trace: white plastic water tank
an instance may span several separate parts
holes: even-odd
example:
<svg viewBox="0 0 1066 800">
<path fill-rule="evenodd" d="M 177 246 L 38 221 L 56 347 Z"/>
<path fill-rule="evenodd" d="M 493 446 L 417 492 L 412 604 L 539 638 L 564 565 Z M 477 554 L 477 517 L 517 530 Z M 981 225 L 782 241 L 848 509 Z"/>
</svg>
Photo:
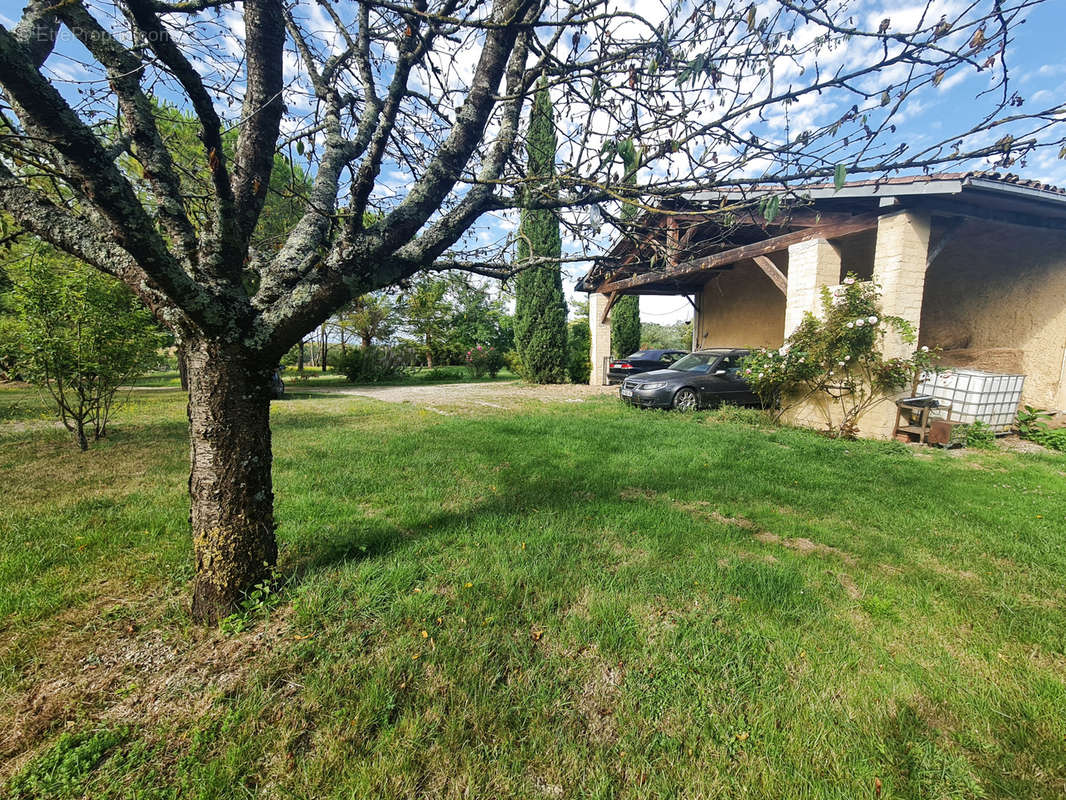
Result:
<svg viewBox="0 0 1066 800">
<path fill-rule="evenodd" d="M 951 368 L 938 373 L 924 373 L 917 389 L 918 395 L 931 395 L 951 405 L 951 420 L 966 422 L 980 421 L 989 425 L 997 433 L 1007 433 L 1013 426 L 1021 399 L 1025 376 L 1001 374 L 962 368 Z"/>
</svg>

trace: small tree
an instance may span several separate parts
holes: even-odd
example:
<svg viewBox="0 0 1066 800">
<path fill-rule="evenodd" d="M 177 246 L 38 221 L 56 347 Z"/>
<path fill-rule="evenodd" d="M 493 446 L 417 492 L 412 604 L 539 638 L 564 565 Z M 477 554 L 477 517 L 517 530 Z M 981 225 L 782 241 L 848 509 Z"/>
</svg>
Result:
<svg viewBox="0 0 1066 800">
<path fill-rule="evenodd" d="M 396 303 L 384 293 L 362 295 L 334 317 L 336 326 L 342 334 L 350 332 L 359 338 L 364 349 L 368 348 L 376 342 L 387 340 L 395 331 L 400 321 Z"/>
<path fill-rule="evenodd" d="M 19 373 L 52 395 L 60 419 L 82 450 L 87 450 L 90 437 L 95 441 L 105 436 L 119 386 L 159 362 L 158 351 L 165 339 L 150 315 L 123 284 L 40 243 L 12 268 L 14 283 L 8 298 L 14 321 L 10 327 Z"/>
<path fill-rule="evenodd" d="M 885 358 L 881 349 L 885 333 L 895 331 L 906 344 L 915 341 L 914 327 L 905 319 L 881 314 L 879 289 L 875 284 L 860 281 L 850 272 L 840 287 L 822 290 L 822 319 L 808 313 L 798 328 L 779 350 L 759 349 L 744 362 L 745 377 L 765 404 L 778 407 L 778 418 L 790 409 L 809 400 L 829 398 L 829 402 L 815 403 L 824 415 L 828 432 L 834 437 L 853 438 L 858 432 L 858 419 L 900 389 L 914 383 L 921 371 L 930 369 L 938 351 L 925 347 L 915 350 L 909 358 Z"/>
<path fill-rule="evenodd" d="M 639 305 L 639 296 L 635 295 L 622 296 L 614 305 L 611 311 L 611 339 L 615 356 L 620 358 L 628 355 L 640 349 L 641 339 L 641 327 Z"/>
<path fill-rule="evenodd" d="M 427 367 L 432 368 L 443 353 L 443 347 L 447 332 L 449 316 L 452 310 L 446 299 L 448 284 L 446 279 L 426 275 L 414 282 L 412 288 L 400 302 L 405 326 L 417 338 Z"/>
</svg>

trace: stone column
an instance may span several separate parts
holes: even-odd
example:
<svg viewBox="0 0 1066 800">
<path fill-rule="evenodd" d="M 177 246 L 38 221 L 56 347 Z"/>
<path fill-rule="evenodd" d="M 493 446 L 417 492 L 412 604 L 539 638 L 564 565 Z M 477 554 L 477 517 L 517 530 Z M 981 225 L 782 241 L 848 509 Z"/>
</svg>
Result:
<svg viewBox="0 0 1066 800">
<path fill-rule="evenodd" d="M 904 318 L 914 326 L 915 334 L 918 333 L 921 317 L 930 233 L 930 220 L 927 214 L 904 211 L 879 218 L 872 280 L 881 287 L 883 314 Z M 914 344 L 905 344 L 896 332 L 888 332 L 883 347 L 886 358 L 907 357 L 913 350 Z"/>
<path fill-rule="evenodd" d="M 820 307 L 820 290 L 826 286 L 834 286 L 840 284 L 841 258 L 836 248 L 827 239 L 815 239 L 788 247 L 788 267 L 784 334 L 786 338 L 794 332 L 807 312 L 817 312 Z"/>
<path fill-rule="evenodd" d="M 606 383 L 606 361 L 611 357 L 611 327 L 609 315 L 606 322 L 601 322 L 608 300 L 607 296 L 599 293 L 589 293 L 590 353 L 591 370 L 589 384 L 597 387 Z"/>
</svg>

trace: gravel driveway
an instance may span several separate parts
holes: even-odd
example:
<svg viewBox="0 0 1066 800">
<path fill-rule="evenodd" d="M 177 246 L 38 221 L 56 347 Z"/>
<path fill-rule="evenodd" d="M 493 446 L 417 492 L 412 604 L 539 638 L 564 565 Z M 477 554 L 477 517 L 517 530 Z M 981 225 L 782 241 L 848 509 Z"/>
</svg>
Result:
<svg viewBox="0 0 1066 800">
<path fill-rule="evenodd" d="M 474 406 L 500 408 L 509 408 L 531 401 L 580 403 L 590 398 L 615 393 L 617 387 L 567 384 L 553 385 L 529 385 L 515 380 L 487 383 L 462 383 L 416 386 L 383 386 L 322 388 L 290 387 L 293 393 L 309 393 L 319 395 L 351 395 L 365 397 L 392 403 L 412 403 L 439 413 L 451 413 L 441 409 Z"/>
</svg>

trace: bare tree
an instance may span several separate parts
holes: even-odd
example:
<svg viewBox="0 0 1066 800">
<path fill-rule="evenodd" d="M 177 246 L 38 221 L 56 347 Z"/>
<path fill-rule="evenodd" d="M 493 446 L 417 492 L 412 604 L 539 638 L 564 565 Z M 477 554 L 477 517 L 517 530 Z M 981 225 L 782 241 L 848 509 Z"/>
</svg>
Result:
<svg viewBox="0 0 1066 800">
<path fill-rule="evenodd" d="M 1063 106 L 1029 110 L 1011 89 L 1004 59 L 1013 29 L 1036 0 L 974 0 L 953 16 L 941 16 L 939 2 L 871 25 L 845 1 L 665 2 L 633 14 L 611 0 L 366 0 L 353 4 L 199 0 L 116 0 L 99 2 L 31 0 L 14 30 L 0 29 L 0 204 L 17 224 L 125 282 L 176 336 L 188 358 L 192 521 L 196 568 L 192 614 L 207 622 L 227 613 L 276 563 L 269 417 L 270 373 L 280 356 L 353 298 L 403 281 L 421 269 L 460 269 L 491 276 L 507 276 L 510 244 L 467 235 L 479 221 L 521 207 L 554 208 L 572 235 L 589 235 L 588 218 L 620 221 L 619 203 L 647 208 L 696 190 L 776 184 L 783 190 L 805 180 L 930 167 L 977 157 L 1008 163 L 1055 143 Z M 895 137 L 894 121 L 913 99 L 970 70 L 988 74 L 975 115 L 950 136 L 909 145 Z M 276 247 L 253 248 L 276 151 L 290 155 L 312 178 L 302 217 Z M 558 120 L 559 166 L 552 186 L 525 180 L 522 163 L 523 109 L 541 75 L 547 78 Z M 211 174 L 206 196 L 188 197 L 155 115 L 155 100 L 169 101 L 196 115 L 201 159 Z M 49 65 L 73 37 L 91 57 L 67 85 Z M 235 127 L 239 135 L 229 157 L 222 136 Z"/>
</svg>

